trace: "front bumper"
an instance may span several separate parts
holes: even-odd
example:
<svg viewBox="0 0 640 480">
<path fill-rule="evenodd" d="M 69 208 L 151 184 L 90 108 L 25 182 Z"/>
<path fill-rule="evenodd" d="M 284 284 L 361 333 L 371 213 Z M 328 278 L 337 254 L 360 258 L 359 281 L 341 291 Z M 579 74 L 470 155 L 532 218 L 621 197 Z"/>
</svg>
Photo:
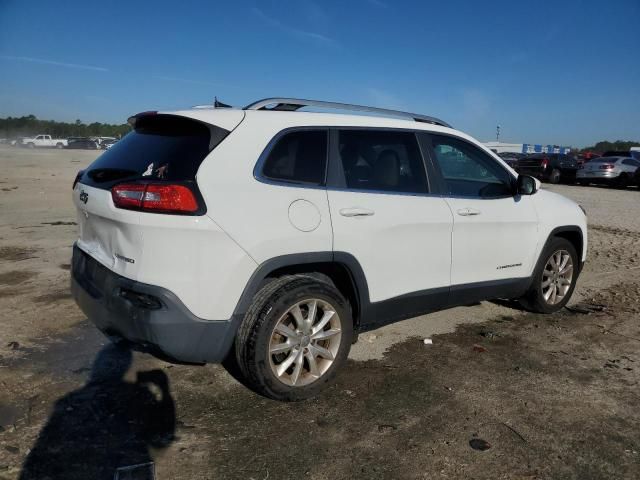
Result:
<svg viewBox="0 0 640 480">
<path fill-rule="evenodd" d="M 166 359 L 192 363 L 219 363 L 226 357 L 230 350 L 241 320 L 238 316 L 228 320 L 204 320 L 192 314 L 176 295 L 161 287 L 140 283 L 121 276 L 108 269 L 78 247 L 74 245 L 71 276 L 71 292 L 76 302 L 86 316 L 106 335 L 119 337 L 132 342 L 143 349 Z"/>
</svg>

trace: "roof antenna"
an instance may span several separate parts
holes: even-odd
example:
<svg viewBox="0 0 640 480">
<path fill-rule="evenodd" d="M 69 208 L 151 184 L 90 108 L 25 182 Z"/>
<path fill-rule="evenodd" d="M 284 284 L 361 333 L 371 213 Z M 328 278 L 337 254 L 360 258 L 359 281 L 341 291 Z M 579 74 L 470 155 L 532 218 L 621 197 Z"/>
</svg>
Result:
<svg viewBox="0 0 640 480">
<path fill-rule="evenodd" d="M 232 108 L 231 105 L 226 104 L 218 101 L 217 96 L 215 96 L 214 99 L 214 108 Z"/>
</svg>

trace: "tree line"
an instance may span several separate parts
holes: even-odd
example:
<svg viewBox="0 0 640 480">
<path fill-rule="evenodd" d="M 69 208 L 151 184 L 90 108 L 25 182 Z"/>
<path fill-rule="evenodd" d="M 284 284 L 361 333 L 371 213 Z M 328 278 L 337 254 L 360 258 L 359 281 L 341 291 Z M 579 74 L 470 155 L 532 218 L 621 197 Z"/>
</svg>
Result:
<svg viewBox="0 0 640 480">
<path fill-rule="evenodd" d="M 640 142 L 618 140 L 613 142 L 607 141 L 601 141 L 592 146 L 581 149 L 581 151 L 590 151 L 594 152 L 603 153 L 607 151 L 629 151 L 631 147 L 640 147 Z"/>
<path fill-rule="evenodd" d="M 49 120 L 41 120 L 33 115 L 26 115 L 28 116 L 0 118 L 0 138 L 14 138 L 20 136 L 32 136 L 40 134 L 48 134 L 56 138 L 79 137 L 106 136 L 119 138 L 131 131 L 131 127 L 127 124 L 122 124 L 118 125 L 95 122 L 87 124 L 78 119 L 74 123 Z"/>
</svg>

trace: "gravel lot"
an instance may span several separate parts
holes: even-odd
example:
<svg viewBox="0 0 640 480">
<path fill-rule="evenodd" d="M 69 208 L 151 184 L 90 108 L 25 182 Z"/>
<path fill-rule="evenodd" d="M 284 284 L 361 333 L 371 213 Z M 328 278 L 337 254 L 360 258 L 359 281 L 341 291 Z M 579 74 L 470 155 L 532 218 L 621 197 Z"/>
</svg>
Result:
<svg viewBox="0 0 640 480">
<path fill-rule="evenodd" d="M 201 479 L 484 478 L 489 479 L 640 478 L 639 402 L 640 352 L 640 193 L 636 188 L 625 191 L 594 187 L 544 186 L 580 202 L 589 215 L 589 257 L 573 301 L 593 306 L 590 313 L 565 310 L 553 316 L 529 315 L 507 304 L 486 302 L 413 319 L 362 335 L 337 383 L 320 397 L 301 404 L 280 404 L 258 397 L 237 383 L 220 365 L 199 367 L 168 364 L 144 354 L 125 352 L 111 348 L 74 305 L 68 291 L 69 260 L 76 227 L 70 196 L 74 174 L 93 160 L 96 152 L 0 149 L 0 478 L 112 479 L 116 467 L 154 460 L 158 479 Z M 433 345 L 424 346 L 422 338 L 433 338 Z M 474 450 L 483 440 L 490 449 Z"/>
</svg>

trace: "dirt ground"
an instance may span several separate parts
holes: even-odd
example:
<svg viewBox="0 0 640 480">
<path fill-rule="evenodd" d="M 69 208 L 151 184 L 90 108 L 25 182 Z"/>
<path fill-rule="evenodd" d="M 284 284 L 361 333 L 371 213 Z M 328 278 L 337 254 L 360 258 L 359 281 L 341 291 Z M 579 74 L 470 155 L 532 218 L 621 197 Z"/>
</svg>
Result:
<svg viewBox="0 0 640 480">
<path fill-rule="evenodd" d="M 580 202 L 589 214 L 589 257 L 572 303 L 582 305 L 547 317 L 524 313 L 510 304 L 488 302 L 413 319 L 362 335 L 352 350 L 348 366 L 324 395 L 304 403 L 282 404 L 258 397 L 235 381 L 221 366 L 171 365 L 147 355 L 114 348 L 87 321 L 71 300 L 68 290 L 69 261 L 76 225 L 70 198 L 74 174 L 93 160 L 95 152 L 0 148 L 0 479 L 113 479 L 115 468 L 154 461 L 157 479 L 343 479 L 354 478 L 379 479 L 587 479 L 640 478 L 640 211 L 640 192 L 590 187 L 546 186 Z M 424 345 L 423 338 L 433 338 L 433 345 Z"/>
</svg>

